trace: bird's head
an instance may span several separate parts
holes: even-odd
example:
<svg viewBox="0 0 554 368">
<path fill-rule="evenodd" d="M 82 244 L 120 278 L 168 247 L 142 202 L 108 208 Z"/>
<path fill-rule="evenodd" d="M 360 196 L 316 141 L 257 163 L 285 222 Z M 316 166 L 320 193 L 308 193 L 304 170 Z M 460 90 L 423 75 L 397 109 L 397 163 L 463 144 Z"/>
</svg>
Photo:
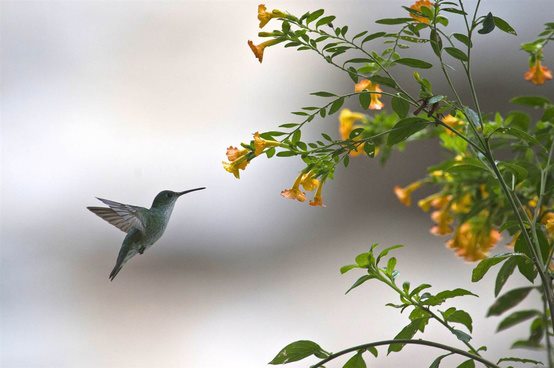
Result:
<svg viewBox="0 0 554 368">
<path fill-rule="evenodd" d="M 183 195 L 191 192 L 206 189 L 205 187 L 199 187 L 201 188 L 196 188 L 180 192 L 176 192 L 168 190 L 165 190 L 159 193 L 155 198 L 152 204 L 152 208 L 158 208 L 170 206 L 174 205 L 178 198 Z"/>
</svg>

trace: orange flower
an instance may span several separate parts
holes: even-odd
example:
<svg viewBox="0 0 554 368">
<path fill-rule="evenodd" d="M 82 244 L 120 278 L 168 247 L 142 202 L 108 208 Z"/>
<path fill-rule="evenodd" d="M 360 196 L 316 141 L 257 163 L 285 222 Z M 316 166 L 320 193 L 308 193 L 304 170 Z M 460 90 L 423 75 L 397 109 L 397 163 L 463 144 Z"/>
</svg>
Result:
<svg viewBox="0 0 554 368">
<path fill-rule="evenodd" d="M 457 201 L 453 202 L 451 207 L 453 212 L 456 213 L 467 213 L 470 211 L 472 202 L 472 196 L 468 193 L 467 193 L 457 200 Z"/>
<path fill-rule="evenodd" d="M 300 174 L 295 181 L 292 187 L 293 188 L 282 190 L 281 195 L 285 198 L 296 200 L 301 201 L 299 202 L 304 202 L 306 199 L 305 193 L 300 190 L 299 187 L 301 183 L 303 175 L 304 174 Z"/>
<path fill-rule="evenodd" d="M 264 140 L 266 139 L 261 138 L 259 132 L 255 132 L 257 133 L 254 133 L 254 152 L 255 156 L 257 156 L 261 154 L 266 148 L 271 147 L 275 147 L 280 145 L 280 143 L 276 141 Z"/>
<path fill-rule="evenodd" d="M 267 12 L 267 8 L 264 4 L 260 4 L 259 6 L 258 4 L 258 19 L 260 22 L 259 27 L 262 28 L 268 23 L 271 19 L 285 16 L 286 15 L 282 12 L 276 9 L 271 12 Z"/>
<path fill-rule="evenodd" d="M 320 183 L 318 179 L 314 178 L 315 172 L 311 171 L 307 173 L 302 175 L 301 181 L 300 183 L 306 191 L 312 191 L 319 187 Z"/>
<path fill-rule="evenodd" d="M 322 194 L 323 182 L 318 182 L 318 185 L 316 193 L 312 201 L 309 202 L 309 205 L 312 206 L 316 206 L 325 207 L 322 200 Z"/>
<path fill-rule="evenodd" d="M 414 3 L 414 4 L 410 6 L 410 10 L 411 9 L 421 13 L 421 8 L 424 7 L 431 8 L 432 4 L 430 0 L 419 0 Z M 422 23 L 429 24 L 430 20 L 426 17 L 421 16 L 411 13 L 410 12 L 410 16 L 417 21 Z"/>
<path fill-rule="evenodd" d="M 430 210 L 432 202 L 437 198 L 440 196 L 438 195 L 440 194 L 436 193 L 429 196 L 418 201 L 418 205 L 424 212 L 428 212 Z"/>
<path fill-rule="evenodd" d="M 355 122 L 364 120 L 367 118 L 363 114 L 350 111 L 350 110 L 345 108 L 341 112 L 339 116 L 339 132 L 343 140 L 349 139 L 350 133 L 354 130 L 354 126 Z M 356 149 L 350 152 L 350 156 L 354 157 L 359 155 L 364 152 L 364 143 L 358 144 Z"/>
<path fill-rule="evenodd" d="M 261 63 L 262 63 L 264 50 L 266 47 L 271 46 L 277 43 L 278 43 L 278 41 L 273 39 L 274 40 L 269 40 L 262 43 L 258 45 L 254 45 L 252 41 L 248 39 L 248 44 L 255 56 L 259 61 Z"/>
<path fill-rule="evenodd" d="M 548 233 L 549 237 L 554 238 L 554 212 L 548 212 L 542 217 L 541 222 L 541 223 L 545 225 L 547 233 Z"/>
<path fill-rule="evenodd" d="M 238 180 L 240 177 L 239 170 L 245 170 L 245 169 L 249 162 L 246 156 L 250 152 L 246 149 L 240 149 L 240 151 L 237 147 L 229 146 L 226 153 L 228 159 L 230 162 L 223 161 L 222 163 L 225 170 L 233 174 Z"/>
<path fill-rule="evenodd" d="M 534 65 L 532 65 L 528 71 L 524 75 L 524 79 L 527 80 L 536 85 L 540 85 L 544 84 L 546 80 L 552 80 L 552 72 L 545 66 L 541 66 L 541 61 L 539 57 L 537 57 Z"/>
<path fill-rule="evenodd" d="M 443 124 L 444 123 L 453 129 L 458 130 L 458 128 L 464 125 L 465 123 L 464 121 L 460 119 L 449 114 L 442 119 Z M 447 134 L 452 135 L 453 135 L 456 134 L 449 130 L 446 130 Z"/>
<path fill-rule="evenodd" d="M 227 148 L 227 150 L 226 154 L 229 161 L 235 161 L 246 154 L 247 154 L 248 150 L 244 149 L 240 150 L 236 147 L 231 146 Z"/>
<path fill-rule="evenodd" d="M 373 83 L 366 79 L 364 79 L 359 82 L 355 84 L 354 92 L 359 93 L 366 91 L 371 93 L 370 105 L 367 107 L 371 110 L 381 110 L 385 105 L 378 99 L 382 96 L 380 92 L 384 92 L 380 88 L 379 84 Z"/>
<path fill-rule="evenodd" d="M 411 196 L 412 192 L 416 190 L 421 187 L 422 183 L 422 181 L 417 181 L 413 183 L 404 188 L 397 186 L 394 187 L 394 192 L 398 199 L 402 204 L 406 206 L 410 206 L 412 202 Z"/>
<path fill-rule="evenodd" d="M 501 237 L 500 233 L 496 230 L 483 225 L 480 225 L 473 222 L 466 222 L 457 228 L 454 238 L 450 240 L 446 243 L 447 247 L 454 249 L 457 255 L 464 258 L 467 261 L 474 262 L 486 258 L 490 249 L 495 246 Z"/>
<path fill-rule="evenodd" d="M 437 235 L 437 236 L 450 234 L 454 230 L 450 227 L 454 221 L 450 212 L 449 208 L 452 197 L 451 195 L 436 195 L 435 198 L 431 199 L 431 206 L 437 210 L 431 213 L 431 218 L 437 225 L 433 226 L 430 231 L 433 235 Z"/>
</svg>

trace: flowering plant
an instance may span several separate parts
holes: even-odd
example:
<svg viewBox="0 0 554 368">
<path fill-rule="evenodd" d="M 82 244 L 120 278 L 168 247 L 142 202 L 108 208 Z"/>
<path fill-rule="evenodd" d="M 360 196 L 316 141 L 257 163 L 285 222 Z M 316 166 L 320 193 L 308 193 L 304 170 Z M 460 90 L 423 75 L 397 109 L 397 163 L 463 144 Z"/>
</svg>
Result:
<svg viewBox="0 0 554 368">
<path fill-rule="evenodd" d="M 358 156 L 377 157 L 384 163 L 394 149 L 400 150 L 412 141 L 428 139 L 438 140 L 451 157 L 429 168 L 425 177 L 404 187 L 396 186 L 394 192 L 402 204 L 411 206 L 413 192 L 424 186 L 433 186 L 435 193 L 418 201 L 418 207 L 430 214 L 433 224 L 431 234 L 448 237 L 446 245 L 467 262 L 479 261 L 472 274 L 472 281 L 477 282 L 494 266 L 501 264 L 496 277 L 495 300 L 487 315 L 499 316 L 515 307 L 529 295 L 541 296 L 543 303 L 536 309 L 511 312 L 499 323 L 498 332 L 530 320 L 530 336 L 513 342 L 513 348 L 545 348 L 548 367 L 553 367 L 551 339 L 554 316 L 554 298 L 551 263 L 554 250 L 554 174 L 552 156 L 554 149 L 554 104 L 544 96 L 520 96 L 512 98 L 511 103 L 541 111 L 540 119 L 533 122 L 530 115 L 523 111 L 513 111 L 506 115 L 483 113 L 472 76 L 472 50 L 479 37 L 497 30 L 516 36 L 510 23 L 490 13 L 481 14 L 479 0 L 470 13 L 463 1 L 419 0 L 404 9 L 403 17 L 382 19 L 375 22 L 388 28 L 376 33 L 363 32 L 350 36 L 348 26 L 337 26 L 335 18 L 321 9 L 298 16 L 279 10 L 268 11 L 263 4 L 258 9 L 260 28 L 280 22 L 280 27 L 269 32 L 260 32 L 258 36 L 269 39 L 257 45 L 248 40 L 249 46 L 261 64 L 266 48 L 279 44 L 302 51 L 312 51 L 352 79 L 352 91 L 344 94 L 321 91 L 312 94 L 325 100 L 320 106 L 309 106 L 293 113 L 302 120 L 280 125 L 278 130 L 255 133 L 252 141 L 228 149 L 224 168 L 237 178 L 252 160 L 258 157 L 298 157 L 306 164 L 291 186 L 280 193 L 284 198 L 305 202 L 307 192 L 315 191 L 310 206 L 324 206 L 323 187 L 333 176 L 337 165 L 348 166 L 350 159 Z M 452 356 L 459 356 L 465 359 L 458 367 L 474 367 L 477 362 L 489 367 L 504 367 L 511 364 L 542 364 L 522 356 L 485 358 L 486 346 L 477 347 L 472 344 L 472 318 L 466 311 L 453 307 L 438 309 L 453 298 L 476 295 L 465 289 L 431 291 L 429 284 L 411 286 L 409 282 L 399 283 L 396 258 L 388 256 L 397 246 L 381 249 L 375 244 L 340 271 L 360 270 L 363 274 L 348 291 L 352 290 L 371 280 L 386 284 L 400 296 L 400 303 L 389 305 L 402 311 L 409 310 L 409 322 L 393 339 L 360 345 L 331 354 L 312 341 L 299 340 L 283 348 L 269 364 L 283 364 L 314 356 L 320 360 L 312 367 L 320 367 L 341 355 L 352 355 L 344 367 L 365 367 L 366 352 L 378 356 L 377 346 L 388 345 L 388 353 L 401 351 L 406 344 L 428 345 L 446 351 L 430 365 L 435 368 Z M 529 69 L 523 76 L 536 86 L 552 80 L 552 73 L 543 63 L 543 49 L 554 36 L 554 23 L 548 23 L 535 41 L 522 44 L 522 50 L 529 54 Z M 429 61 L 404 56 L 411 47 L 427 47 L 433 52 L 436 67 L 447 81 L 451 91 L 450 96 L 436 94 L 424 73 L 435 66 Z M 338 113 L 340 140 L 324 132 L 320 140 L 309 142 L 302 139 L 302 130 L 310 121 Z M 421 339 L 413 339 L 417 333 L 423 333 L 430 320 L 436 320 L 460 342 L 461 348 Z M 451 78 L 454 69 L 449 63 L 460 65 L 471 91 L 471 102 L 462 101 Z M 529 281 L 529 285 L 501 293 L 511 276 L 516 270 Z M 508 252 L 489 257 L 489 251 L 501 240 L 501 232 L 510 238 Z M 465 32 L 450 32 L 448 17 L 461 17 L 465 25 Z M 394 77 L 394 68 L 413 68 L 413 80 L 400 80 Z M 341 109 L 348 98 L 357 98 L 364 113 Z M 413 97 L 404 86 L 408 82 L 419 86 L 419 94 Z M 381 41 L 387 46 L 380 52 L 372 50 L 370 43 Z M 496 153 L 500 150 L 510 153 L 500 160 Z"/>
</svg>

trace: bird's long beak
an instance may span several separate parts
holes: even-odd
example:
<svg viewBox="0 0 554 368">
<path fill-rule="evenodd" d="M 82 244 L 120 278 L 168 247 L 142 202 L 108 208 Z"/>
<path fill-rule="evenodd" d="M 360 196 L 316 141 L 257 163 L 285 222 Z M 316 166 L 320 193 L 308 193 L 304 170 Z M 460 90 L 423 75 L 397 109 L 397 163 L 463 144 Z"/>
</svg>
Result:
<svg viewBox="0 0 554 368">
<path fill-rule="evenodd" d="M 196 188 L 177 193 L 179 196 L 195 191 L 206 189 L 206 187 L 198 187 L 200 188 Z"/>
</svg>

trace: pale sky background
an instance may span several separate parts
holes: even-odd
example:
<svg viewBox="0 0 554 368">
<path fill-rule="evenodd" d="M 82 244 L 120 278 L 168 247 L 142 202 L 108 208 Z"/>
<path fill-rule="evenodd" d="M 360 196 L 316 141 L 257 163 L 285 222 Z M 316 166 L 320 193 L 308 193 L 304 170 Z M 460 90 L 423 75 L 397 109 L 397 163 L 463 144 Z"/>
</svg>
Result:
<svg viewBox="0 0 554 368">
<path fill-rule="evenodd" d="M 542 359 L 542 354 L 508 349 L 510 341 L 528 336 L 527 324 L 495 335 L 498 318 L 484 319 L 486 308 L 493 302 L 493 276 L 476 285 L 469 282 L 472 265 L 460 261 L 443 244 L 443 240 L 429 235 L 430 219 L 416 208 L 402 208 L 392 193 L 392 186 L 416 180 L 442 154 L 435 141 L 410 146 L 406 154 L 395 154 L 387 168 L 365 158 L 353 159 L 349 169 L 338 169 L 336 179 L 328 184 L 324 194 L 327 207 L 323 209 L 281 199 L 279 192 L 290 185 L 302 166 L 298 159 L 255 160 L 238 181 L 220 167 L 227 147 L 250 139 L 250 134 L 295 119 L 289 112 L 319 101 L 308 94 L 317 90 L 350 91 L 351 80 L 314 55 L 276 47 L 268 49 L 261 66 L 245 44 L 248 39 L 257 40 L 256 2 L 205 1 L 199 2 L 10 2 L 0 2 L 0 69 L 1 169 L 0 363 L 1 367 L 151 367 L 250 368 L 265 366 L 282 347 L 295 340 L 310 338 L 331 352 L 370 341 L 392 338 L 407 322 L 407 317 L 383 305 L 397 300 L 392 292 L 372 282 L 345 296 L 344 292 L 361 273 L 340 276 L 338 270 L 375 241 L 387 246 L 403 242 L 407 247 L 398 252 L 400 279 L 431 283 L 437 289 L 464 287 L 478 292 L 482 298 L 461 298 L 455 303 L 474 315 L 474 345 L 489 345 L 488 358 L 503 355 L 527 356 Z M 509 98 L 517 94 L 541 94 L 554 97 L 552 84 L 537 88 L 521 79 L 528 63 L 518 44 L 533 38 L 554 12 L 552 1 L 497 1 L 483 1 L 483 9 L 509 20 L 519 33 L 519 38 L 496 31 L 478 40 L 474 65 L 484 110 L 510 111 Z M 124 234 L 84 209 L 97 204 L 95 196 L 147 207 L 162 189 L 182 190 L 205 185 L 209 189 L 184 196 L 177 204 L 165 236 L 143 256 L 134 258 L 111 284 L 108 279 Z M 337 16 L 336 24 L 351 24 L 351 32 L 382 29 L 373 20 L 398 16 L 410 1 L 368 1 L 301 1 L 266 3 L 297 14 L 323 7 Z M 431 348 L 407 347 L 404 352 L 377 359 L 379 367 L 427 367 L 440 352 Z M 462 346 L 436 323 L 431 323 L 424 338 Z M 337 117 L 314 121 L 307 135 L 325 131 L 337 135 Z M 431 60 L 431 50 L 426 48 L 410 54 Z M 551 49 L 546 56 L 548 66 L 554 67 Z M 538 304 L 537 296 L 530 298 L 527 307 Z M 440 81 L 439 74 L 428 74 L 432 80 Z M 503 252 L 506 239 L 494 251 Z M 464 83 L 461 73 L 454 80 Z M 434 88 L 445 91 L 444 83 Z"/>
</svg>

